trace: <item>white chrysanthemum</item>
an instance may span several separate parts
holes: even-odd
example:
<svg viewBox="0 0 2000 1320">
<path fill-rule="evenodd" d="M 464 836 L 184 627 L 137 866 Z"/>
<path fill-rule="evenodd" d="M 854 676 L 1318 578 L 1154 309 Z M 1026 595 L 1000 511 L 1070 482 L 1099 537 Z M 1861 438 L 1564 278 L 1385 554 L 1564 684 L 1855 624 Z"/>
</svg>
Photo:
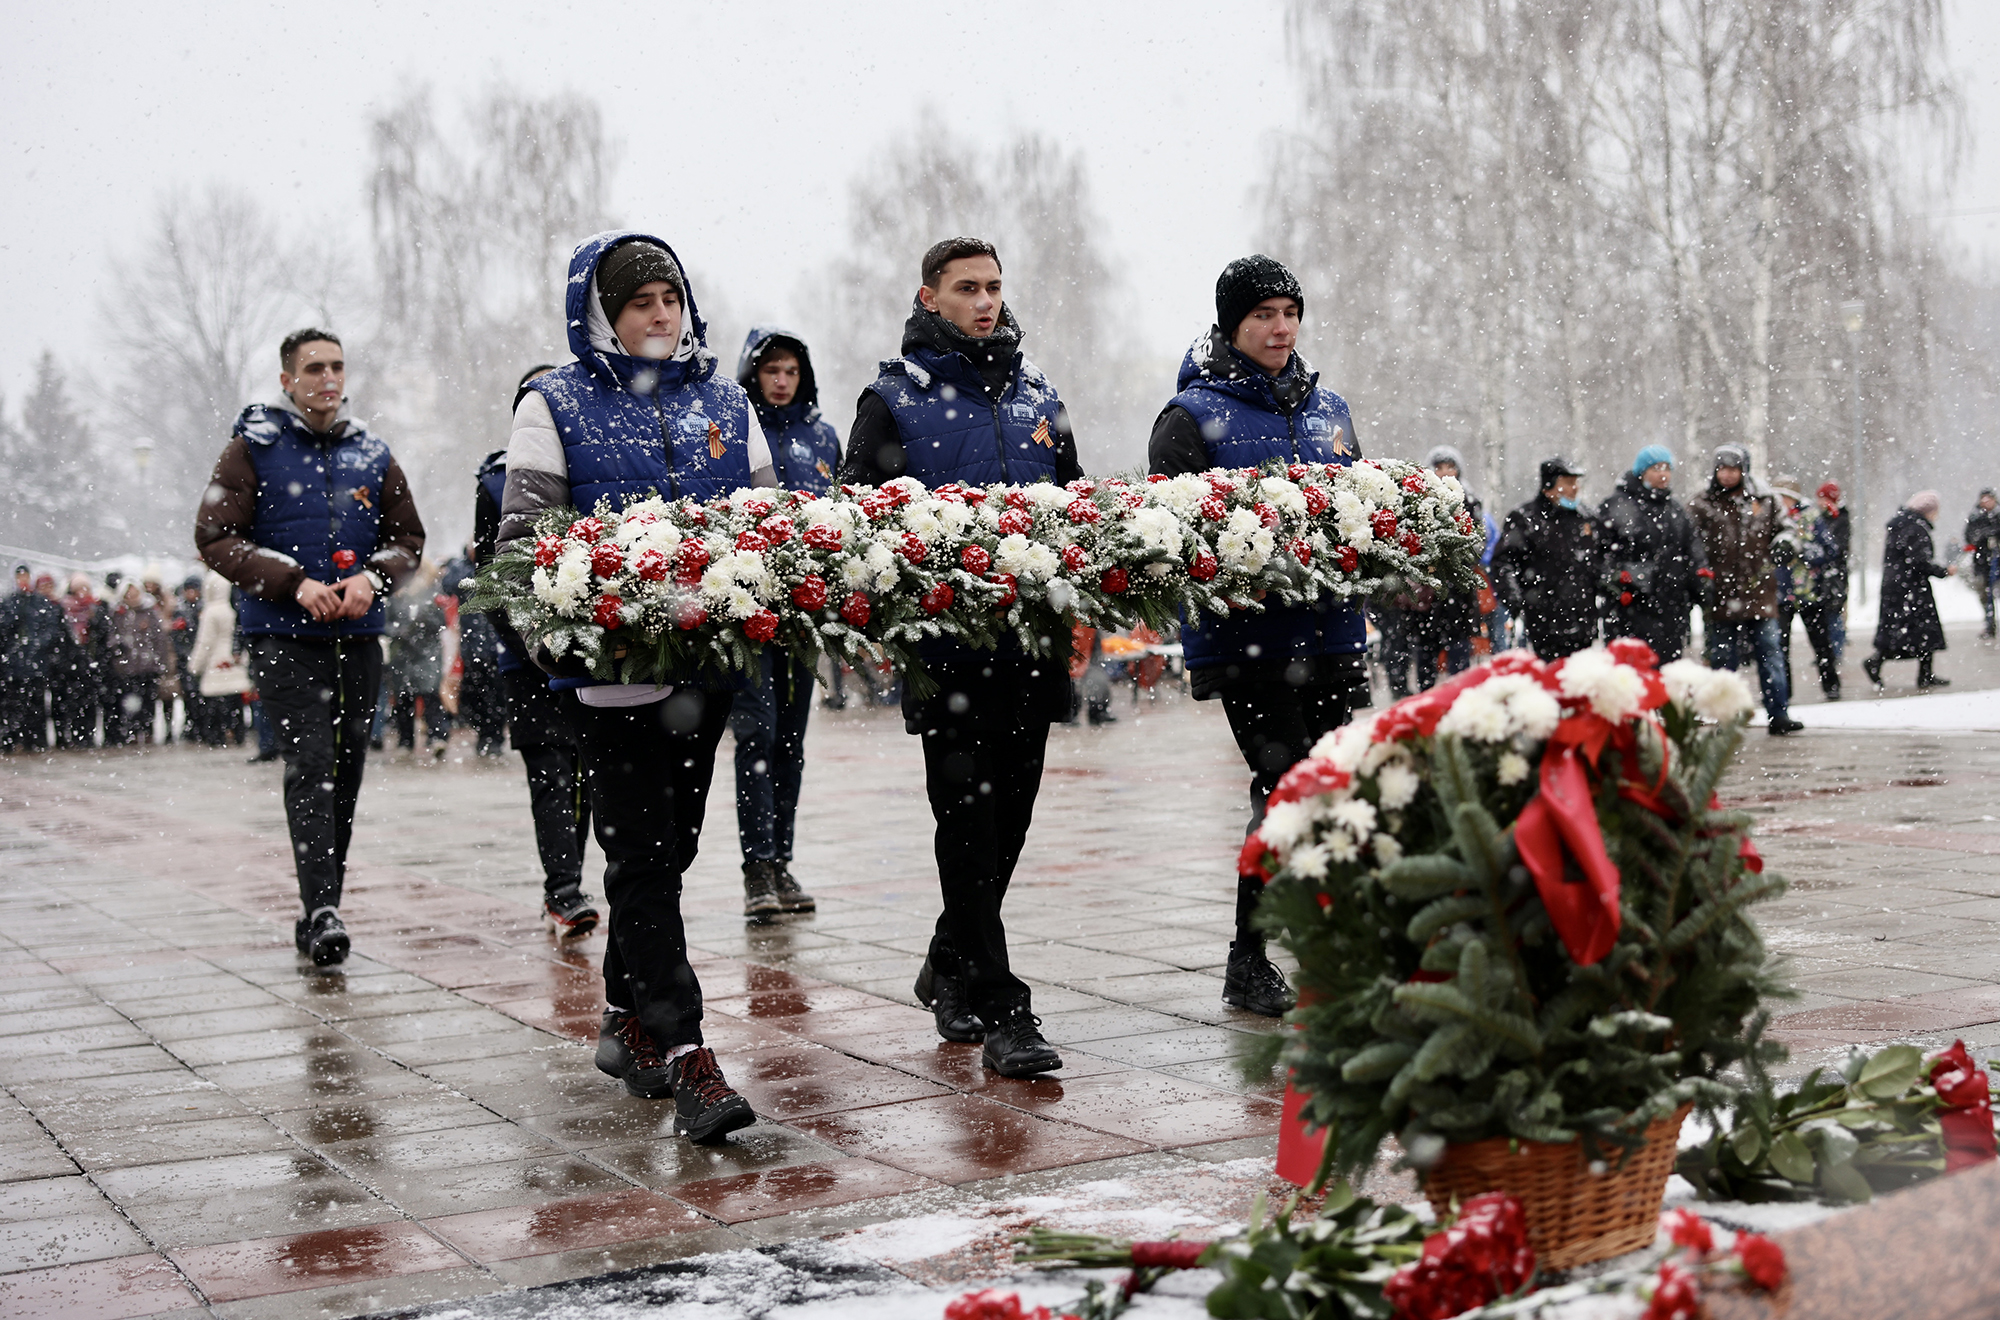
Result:
<svg viewBox="0 0 2000 1320">
<path fill-rule="evenodd" d="M 1248 537 L 1262 528 L 1263 524 L 1258 515 L 1251 510 L 1240 507 L 1230 512 L 1224 524 L 1228 531 Z"/>
<path fill-rule="evenodd" d="M 1592 647 L 1572 654 L 1565 660 L 1559 679 L 1563 692 L 1571 698 L 1585 700 L 1598 715 L 1616 724 L 1638 714 L 1645 695 L 1645 682 L 1637 669 L 1620 663 L 1604 647 Z"/>
<path fill-rule="evenodd" d="M 1246 534 L 1233 530 L 1226 530 L 1216 538 L 1216 550 L 1223 563 L 1234 568 L 1247 558 L 1251 552 L 1250 538 Z"/>
<path fill-rule="evenodd" d="M 1205 479 L 1189 474 L 1185 474 L 1164 482 L 1148 484 L 1148 492 L 1151 498 L 1184 518 L 1192 515 L 1211 491 Z"/>
<path fill-rule="evenodd" d="M 1077 497 L 1062 486 L 1047 482 L 1039 482 L 1023 487 L 1023 493 L 1031 504 L 1046 509 L 1064 509 Z"/>
<path fill-rule="evenodd" d="M 1360 764 L 1360 774 L 1374 776 L 1389 763 L 1407 764 L 1408 751 L 1400 742 L 1389 741 L 1371 744 L 1365 751 Z"/>
<path fill-rule="evenodd" d="M 878 572 L 885 568 L 893 567 L 895 559 L 894 553 L 880 541 L 871 541 L 861 552 L 861 556 L 871 570 Z"/>
<path fill-rule="evenodd" d="M 1356 492 L 1371 505 L 1389 506 L 1398 503 L 1398 491 L 1397 482 L 1378 467 L 1365 459 L 1340 470 Z"/>
<path fill-rule="evenodd" d="M 1061 568 L 1061 561 L 1057 552 L 1045 544 L 1035 543 L 1030 545 L 1025 555 L 1025 579 L 1032 582 L 1045 582 L 1055 577 Z"/>
<path fill-rule="evenodd" d="M 587 571 L 581 578 L 573 574 L 562 576 L 560 568 L 554 572 L 545 568 L 536 568 L 533 574 L 532 585 L 535 596 L 557 613 L 568 613 L 574 610 L 588 581 Z"/>
<path fill-rule="evenodd" d="M 1519 688 L 1509 694 L 1508 701 L 1511 725 L 1521 734 L 1534 741 L 1544 741 L 1552 734 L 1562 717 L 1561 706 L 1557 699 L 1538 682 L 1523 676 L 1508 676 L 1521 679 Z"/>
<path fill-rule="evenodd" d="M 910 477 L 898 477 L 882 483 L 881 489 L 901 491 L 911 501 L 921 499 L 927 496 L 928 492 L 922 482 Z"/>
<path fill-rule="evenodd" d="M 753 552 L 731 551 L 715 561 L 715 566 L 728 576 L 731 581 L 755 588 L 767 587 L 769 580 L 768 566 L 761 555 Z"/>
<path fill-rule="evenodd" d="M 1296 849 L 1285 859 L 1287 867 L 1296 875 L 1309 879 L 1322 879 L 1326 876 L 1329 858 L 1326 846 L 1317 842 Z"/>
<path fill-rule="evenodd" d="M 1343 830 L 1333 829 L 1325 832 L 1322 837 L 1322 842 L 1328 855 L 1333 861 L 1341 863 L 1352 863 L 1359 858 L 1359 846 L 1356 840 Z"/>
<path fill-rule="evenodd" d="M 865 588 L 872 580 L 874 573 L 863 556 L 858 555 L 848 555 L 841 558 L 838 565 L 838 574 L 843 585 L 851 590 Z"/>
<path fill-rule="evenodd" d="M 1351 775 L 1358 771 L 1370 747 L 1375 723 L 1379 716 L 1378 711 L 1330 731 L 1317 742 L 1312 750 L 1312 756 L 1326 760 Z"/>
<path fill-rule="evenodd" d="M 1494 690 L 1496 682 L 1490 681 L 1460 691 L 1447 713 L 1439 720 L 1436 731 L 1439 735 L 1455 736 L 1478 742 L 1503 742 L 1510 736 L 1510 722 L 1506 693 Z"/>
<path fill-rule="evenodd" d="M 1404 854 L 1402 846 L 1393 834 L 1385 832 L 1376 835 L 1373 842 L 1373 848 L 1379 863 L 1385 866 L 1392 865 L 1401 859 Z"/>
<path fill-rule="evenodd" d="M 1497 781 L 1501 786 L 1512 786 L 1520 783 L 1528 777 L 1531 767 L 1527 759 L 1517 752 L 1511 750 L 1503 753 L 1499 759 L 1497 770 Z"/>
<path fill-rule="evenodd" d="M 979 507 L 977 517 L 982 527 L 989 531 L 997 530 L 1000 515 L 1004 510 L 998 501 L 990 499 Z"/>
<path fill-rule="evenodd" d="M 1259 491 L 1263 499 L 1283 513 L 1296 518 L 1306 514 L 1306 502 L 1304 494 L 1298 485 L 1288 480 L 1279 478 L 1263 478 L 1259 484 Z"/>
<path fill-rule="evenodd" d="M 1283 855 L 1311 834 L 1315 814 L 1312 806 L 1302 801 L 1291 801 L 1269 805 L 1258 832 L 1269 847 Z"/>
<path fill-rule="evenodd" d="M 1755 699 L 1747 681 L 1734 671 L 1712 670 L 1692 659 L 1682 659 L 1663 666 L 1660 671 L 1671 701 L 1682 709 L 1691 711 L 1701 719 L 1721 723 L 1748 713 L 1754 709 Z"/>
<path fill-rule="evenodd" d="M 1332 821 L 1346 829 L 1358 840 L 1366 840 L 1374 831 L 1376 820 L 1376 809 L 1371 803 L 1359 798 L 1349 798 L 1331 805 L 1327 814 Z"/>
<path fill-rule="evenodd" d="M 657 550 L 671 558 L 677 550 L 682 539 L 681 531 L 669 521 L 663 520 L 638 526 L 637 533 L 627 544 L 635 554 L 643 553 L 648 550 Z"/>
<path fill-rule="evenodd" d="M 932 500 L 915 503 L 905 510 L 903 518 L 904 527 L 927 541 L 935 540 L 944 533 L 946 527 L 940 512 L 947 506 L 941 501 Z"/>
<path fill-rule="evenodd" d="M 1161 507 L 1145 507 L 1135 512 L 1128 523 L 1142 545 L 1149 549 L 1170 552 L 1179 551 L 1184 538 L 1184 531 L 1180 520 L 1171 509 Z"/>
<path fill-rule="evenodd" d="M 870 583 L 871 590 L 879 593 L 891 590 L 901 579 L 900 569 L 892 562 L 886 565 L 873 568 Z"/>
<path fill-rule="evenodd" d="M 975 516 L 973 510 L 961 503 L 940 500 L 937 504 L 936 516 L 945 530 L 953 537 L 961 536 L 971 524 Z"/>
<path fill-rule="evenodd" d="M 994 567 L 999 572 L 1013 574 L 1017 579 L 1027 577 L 1027 556 L 1033 544 L 1025 535 L 1015 534 L 1001 538 L 994 551 Z"/>
<path fill-rule="evenodd" d="M 1465 497 L 1464 486 L 1458 478 L 1440 475 L 1434 472 L 1429 474 L 1429 479 L 1445 505 L 1462 505 Z"/>
<path fill-rule="evenodd" d="M 1400 810 L 1414 800 L 1421 783 L 1419 776 L 1407 765 L 1399 761 L 1384 766 L 1377 772 L 1376 779 L 1382 809 L 1386 811 Z"/>
<path fill-rule="evenodd" d="M 760 602 L 748 591 L 740 587 L 733 587 L 726 593 L 725 602 L 727 611 L 731 618 L 739 620 L 747 619 L 759 611 L 761 607 Z"/>
</svg>

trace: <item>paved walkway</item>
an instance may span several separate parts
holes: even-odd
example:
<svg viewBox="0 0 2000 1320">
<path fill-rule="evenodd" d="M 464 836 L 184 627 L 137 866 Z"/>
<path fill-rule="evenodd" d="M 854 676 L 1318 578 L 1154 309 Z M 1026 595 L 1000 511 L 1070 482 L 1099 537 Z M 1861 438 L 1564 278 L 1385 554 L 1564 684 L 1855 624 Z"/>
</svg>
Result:
<svg viewBox="0 0 2000 1320">
<path fill-rule="evenodd" d="M 708 847 L 688 879 L 689 928 L 709 1006 L 709 1039 L 764 1120 L 721 1149 L 671 1138 L 671 1106 L 633 1100 L 592 1068 L 601 938 L 565 951 L 539 929 L 525 787 L 517 759 L 375 757 L 365 786 L 346 910 L 357 953 L 340 973 L 313 973 L 289 947 L 293 899 L 274 766 L 245 766 L 240 754 L 173 748 L 0 762 L 0 1087 L 0 1313 L 135 1316 L 205 1307 L 218 1316 L 352 1315 L 947 1211 L 970 1213 L 1029 1192 L 1131 1176 L 1247 1202 L 1276 1130 L 1271 1087 L 1243 1085 L 1230 1061 L 1245 1035 L 1271 1027 L 1218 1001 L 1245 780 L 1219 711 L 1170 696 L 1104 729 L 1056 729 L 1039 818 L 1007 908 L 1018 964 L 1067 1066 L 1058 1078 L 1016 1083 L 984 1074 L 975 1047 L 940 1044 L 908 993 L 937 905 L 918 750 L 892 711 L 815 712 L 795 869 L 822 901 L 818 915 L 744 926 L 728 792 L 710 804 Z M 1780 1028 L 1806 1064 L 1854 1041 L 1899 1038 L 2000 1045 L 2000 750 L 1991 736 L 1828 731 L 1782 741 L 1755 734 L 1729 796 L 1771 816 L 1764 847 L 1796 891 L 1767 911 L 1773 943 L 1794 957 L 1804 997 Z"/>
</svg>

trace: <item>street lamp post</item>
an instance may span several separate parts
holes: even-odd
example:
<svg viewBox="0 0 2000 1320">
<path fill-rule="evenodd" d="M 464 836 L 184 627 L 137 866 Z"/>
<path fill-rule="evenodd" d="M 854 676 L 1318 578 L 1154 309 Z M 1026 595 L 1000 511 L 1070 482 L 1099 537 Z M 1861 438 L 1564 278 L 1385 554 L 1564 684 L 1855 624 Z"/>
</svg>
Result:
<svg viewBox="0 0 2000 1320">
<path fill-rule="evenodd" d="M 1865 324 L 1865 304 L 1861 299 L 1842 301 L 1840 308 L 1849 342 L 1850 401 L 1852 418 L 1849 505 L 1850 527 L 1861 529 L 1852 539 L 1853 553 L 1860 561 L 1854 574 L 1858 587 L 1858 604 L 1867 603 L 1865 539 L 1867 524 L 1863 510 L 1863 431 L 1860 404 L 1859 365 L 1860 336 Z"/>
</svg>

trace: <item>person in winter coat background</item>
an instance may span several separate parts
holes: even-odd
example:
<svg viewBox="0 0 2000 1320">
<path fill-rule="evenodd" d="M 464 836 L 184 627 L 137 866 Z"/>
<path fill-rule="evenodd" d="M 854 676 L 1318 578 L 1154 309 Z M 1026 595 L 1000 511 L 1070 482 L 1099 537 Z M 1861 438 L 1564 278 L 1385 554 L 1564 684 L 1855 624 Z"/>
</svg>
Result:
<svg viewBox="0 0 2000 1320">
<path fill-rule="evenodd" d="M 445 564 L 436 587 L 450 630 L 455 633 L 458 668 L 454 722 L 474 729 L 476 737 L 475 750 L 480 757 L 504 754 L 507 714 L 499 667 L 499 640 L 489 614 L 463 609 L 464 584 L 476 572 L 475 545 L 468 541 L 461 554 Z"/>
<path fill-rule="evenodd" d="M 1815 505 L 1800 516 L 1801 560 L 1805 576 L 1797 611 L 1814 654 L 1818 677 L 1826 700 L 1838 701 L 1843 693 L 1839 668 L 1845 645 L 1845 615 L 1849 583 L 1848 566 L 1850 551 L 1851 519 L 1840 499 L 1841 491 L 1837 484 L 1828 480 L 1815 491 Z"/>
<path fill-rule="evenodd" d="M 533 535 L 538 517 L 550 508 L 594 509 L 601 499 L 619 507 L 653 497 L 707 501 L 746 486 L 776 483 L 764 432 L 742 388 L 718 369 L 686 270 L 664 241 L 640 231 L 598 233 L 579 244 L 570 259 L 564 309 L 573 361 L 529 379 L 517 406 L 508 447 L 497 551 Z M 535 663 L 552 675 L 551 687 L 576 692 L 573 725 L 589 782 L 597 840 L 605 856 L 609 938 L 604 964 L 606 1002 L 596 1063 L 637 1098 L 675 1100 L 677 1124 L 695 1142 L 715 1142 L 756 1120 L 748 1102 L 729 1087 L 713 1052 L 703 1043 L 701 986 L 690 962 L 681 904 L 683 875 L 694 861 L 733 682 L 709 670 L 644 684 L 599 683 L 577 656 L 551 654 L 541 638 L 523 638 Z"/>
<path fill-rule="evenodd" d="M 66 657 L 67 626 L 62 606 L 35 590 L 27 565 L 16 568 L 14 592 L 0 604 L 0 693 L 0 751 L 44 751 L 49 745 L 51 684 Z"/>
<path fill-rule="evenodd" d="M 1303 290 L 1292 272 L 1273 258 L 1260 254 L 1230 262 L 1215 284 L 1216 321 L 1190 347 L 1179 370 L 1178 391 L 1156 419 L 1149 443 L 1149 471 L 1168 476 L 1256 466 L 1268 461 L 1349 465 L 1362 456 L 1351 411 L 1296 351 L 1305 304 Z M 1368 705 L 1364 619 L 1357 607 L 1329 603 L 1281 607 L 1181 627 L 1181 639 L 1195 699 L 1219 699 L 1251 774 L 1248 834 L 1262 825 L 1267 799 L 1279 781 L 1327 732 L 1347 722 L 1355 708 Z M 1265 1016 L 1281 1016 L 1296 1002 L 1291 989 L 1266 954 L 1264 937 L 1253 921 L 1263 891 L 1262 876 L 1237 876 L 1235 930 L 1225 971 L 1223 1002 Z"/>
<path fill-rule="evenodd" d="M 1437 598 L 1430 611 L 1417 621 L 1413 633 L 1416 644 L 1415 675 L 1417 691 L 1428 691 L 1438 679 L 1438 655 L 1443 652 L 1445 675 L 1457 675 L 1470 667 L 1472 660 L 1472 638 L 1482 625 L 1478 589 L 1474 589 L 1447 593 Z M 1447 444 L 1434 447 L 1427 456 L 1424 464 L 1437 474 L 1458 480 L 1463 488 L 1466 480 L 1463 456 L 1457 448 Z M 1486 520 L 1482 503 L 1468 488 L 1464 489 L 1464 507 L 1477 525 L 1484 529 Z"/>
<path fill-rule="evenodd" d="M 1733 670 L 1755 656 L 1770 735 L 1782 737 L 1805 727 L 1789 715 L 1789 692 L 1778 622 L 1778 554 L 1791 540 L 1791 529 L 1776 497 L 1753 490 L 1745 448 L 1729 443 L 1716 449 L 1712 479 L 1704 492 L 1689 503 L 1689 513 L 1701 538 L 1712 578 L 1703 605 L 1709 661 L 1713 667 Z"/>
<path fill-rule="evenodd" d="M 575 691 L 552 691 L 548 675 L 529 662 L 526 644 L 500 611 L 486 615 L 497 640 L 496 665 L 504 692 L 507 732 L 525 767 L 538 856 L 544 874 L 543 917 L 550 931 L 567 940 L 583 938 L 597 927 L 601 915 L 583 890 L 583 854 L 590 835 L 589 794 L 574 727 Z M 489 453 L 475 476 L 473 564 L 489 563 L 496 552 L 506 478 L 506 450 Z M 533 379 L 556 368 L 544 364 L 531 368 L 519 379 L 512 409 L 518 411 Z"/>
<path fill-rule="evenodd" d="M 757 921 L 782 913 L 813 912 L 817 904 L 791 873 L 795 816 L 804 761 L 804 740 L 815 687 L 814 672 L 797 662 L 783 667 L 768 648 L 762 652 L 760 673 L 733 697 L 729 724 L 735 737 L 735 786 L 746 917 Z M 841 463 L 838 432 L 820 415 L 818 386 L 807 345 L 800 336 L 770 325 L 751 329 L 737 361 L 737 377 L 756 410 L 770 447 L 778 486 L 824 495 Z"/>
<path fill-rule="evenodd" d="M 205 730 L 208 745 L 223 746 L 233 735 L 240 741 L 242 730 L 242 698 L 251 688 L 247 655 L 236 651 L 237 622 L 228 580 L 208 569 L 203 585 L 203 602 L 188 660 L 198 698 L 211 706 L 211 715 Z"/>
<path fill-rule="evenodd" d="M 88 574 L 74 573 L 60 604 L 75 645 L 66 651 L 67 660 L 52 682 L 52 700 L 57 748 L 88 748 L 94 744 L 102 702 L 101 688 L 108 672 L 110 608 L 95 596 Z"/>
<path fill-rule="evenodd" d="M 1067 713 L 1068 675 L 1062 648 L 1048 657 L 1029 655 L 1010 636 L 992 651 L 976 651 L 944 638 L 920 643 L 919 656 L 940 690 L 926 699 L 904 690 L 905 728 L 921 738 L 927 794 L 936 824 L 934 847 L 943 907 L 912 993 L 932 1011 L 937 1034 L 948 1041 L 983 1041 L 982 1065 L 1005 1076 L 1025 1077 L 1060 1069 L 1063 1061 L 1040 1032 L 1028 985 L 1012 973 L 1001 908 L 1032 822 L 1050 724 Z M 882 362 L 879 376 L 860 396 L 839 479 L 872 486 L 905 474 L 927 484 L 1066 483 L 1083 477 L 1067 412 L 1050 380 L 1021 353 L 1022 328 L 1003 295 L 1002 264 L 992 243 L 959 236 L 937 242 L 924 255 L 899 357 Z"/>
<path fill-rule="evenodd" d="M 1974 583 L 1980 597 L 1984 619 L 1983 637 L 1991 639 L 1996 637 L 1995 587 L 2000 575 L 2000 498 L 1991 487 L 1979 491 L 1976 506 L 1966 521 L 1963 542 L 1973 561 Z"/>
<path fill-rule="evenodd" d="M 112 612 L 109 651 L 111 677 L 117 694 L 115 729 L 108 723 L 105 735 L 105 745 L 151 742 L 160 676 L 170 671 L 173 661 L 171 646 L 155 600 L 135 583 L 127 582 L 122 600 Z"/>
<path fill-rule="evenodd" d="M 386 612 L 387 664 L 391 693 L 391 714 L 400 748 L 414 749 L 418 703 L 422 703 L 428 750 L 435 760 L 446 754 L 451 722 L 440 697 L 444 674 L 446 617 L 438 595 L 438 570 L 434 564 L 425 564 L 391 597 Z"/>
<path fill-rule="evenodd" d="M 345 413 L 345 353 L 337 337 L 321 329 L 301 329 L 281 341 L 278 397 L 243 410 L 218 460 L 197 515 L 194 541 L 205 563 L 243 589 L 237 618 L 250 652 L 255 685 L 285 762 L 284 798 L 303 914 L 295 925 L 295 947 L 320 967 L 342 962 L 351 944 L 339 912 L 348 848 L 381 677 L 385 603 L 392 587 L 416 570 L 425 534 L 406 480 L 387 444 Z"/>
<path fill-rule="evenodd" d="M 1604 579 L 1604 630 L 1607 637 L 1633 637 L 1648 643 L 1662 663 L 1680 659 L 1690 634 L 1690 616 L 1707 568 L 1703 547 L 1688 512 L 1670 493 L 1675 459 L 1665 446 L 1649 445 L 1640 450 L 1619 486 L 1599 507 Z"/>
<path fill-rule="evenodd" d="M 1937 491 L 1925 490 L 1915 494 L 1887 525 L 1877 627 L 1873 653 L 1861 666 L 1878 690 L 1882 685 L 1882 664 L 1888 660 L 1918 660 L 1917 686 L 1927 690 L 1950 685 L 1933 671 L 1934 654 L 1947 647 L 1930 580 L 1956 574 L 1956 569 L 1935 562 L 1932 530 L 1942 502 Z"/>
<path fill-rule="evenodd" d="M 1529 644 L 1541 659 L 1552 661 L 1589 647 L 1597 638 L 1598 618 L 1597 598 L 1602 552 L 1595 519 L 1580 508 L 1577 499 L 1581 470 L 1558 454 L 1540 462 L 1538 494 L 1508 514 L 1495 556 L 1496 588 L 1511 610 L 1522 617 Z"/>
</svg>

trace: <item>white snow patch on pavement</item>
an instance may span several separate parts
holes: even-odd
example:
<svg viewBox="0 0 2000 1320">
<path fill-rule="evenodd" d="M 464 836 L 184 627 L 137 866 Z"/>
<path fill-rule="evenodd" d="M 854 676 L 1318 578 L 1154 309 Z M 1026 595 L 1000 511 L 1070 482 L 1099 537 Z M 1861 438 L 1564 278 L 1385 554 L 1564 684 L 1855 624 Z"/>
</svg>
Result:
<svg viewBox="0 0 2000 1320">
<path fill-rule="evenodd" d="M 1979 733 L 2000 732 L 2000 689 L 1820 704 L 1800 708 L 1795 713 L 1806 722 L 1808 730 L 1839 729 L 1953 733 Z M 1760 712 L 1752 721 L 1753 725 L 1767 724 L 1767 717 Z"/>
<path fill-rule="evenodd" d="M 885 1263 L 908 1263 L 927 1259 L 954 1251 L 994 1232 L 998 1224 L 990 1217 L 978 1219 L 942 1214 L 929 1214 L 876 1223 L 834 1240 L 840 1246 Z"/>
</svg>

